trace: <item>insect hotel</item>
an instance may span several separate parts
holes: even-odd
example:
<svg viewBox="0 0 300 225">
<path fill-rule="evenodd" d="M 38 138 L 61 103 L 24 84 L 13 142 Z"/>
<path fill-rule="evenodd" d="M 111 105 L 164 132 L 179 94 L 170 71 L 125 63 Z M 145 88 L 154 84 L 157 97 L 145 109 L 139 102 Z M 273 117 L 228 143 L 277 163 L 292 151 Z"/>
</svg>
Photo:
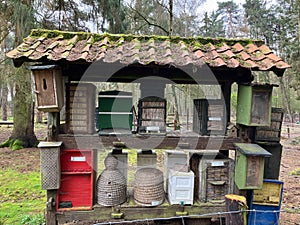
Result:
<svg viewBox="0 0 300 225">
<path fill-rule="evenodd" d="M 234 216 L 250 224 L 259 221 L 262 216 L 252 213 L 245 217 L 224 212 L 233 211 L 235 201 L 234 196 L 245 198 L 249 207 L 274 210 L 280 208 L 283 182 L 278 181 L 282 147 L 280 143 L 280 132 L 283 115 L 282 109 L 272 108 L 271 102 L 274 85 L 255 83 L 253 71 L 273 72 L 280 78 L 289 66 L 278 57 L 261 41 L 237 39 L 220 39 L 125 35 L 111 34 L 98 34 L 35 29 L 18 47 L 7 54 L 18 68 L 25 62 L 34 77 L 38 109 L 48 114 L 48 140 L 39 144 L 41 155 L 41 176 L 42 188 L 47 190 L 46 215 L 47 224 L 82 223 L 105 223 L 133 221 L 157 222 L 168 219 L 174 224 L 192 224 L 199 221 L 203 224 L 237 224 Z M 198 96 L 190 91 L 186 126 L 182 130 L 176 118 L 170 121 L 169 111 L 176 106 L 165 93 L 177 84 L 195 86 L 205 94 Z M 233 85 L 238 86 L 236 121 L 231 121 L 231 94 Z M 171 97 L 181 101 L 187 98 L 174 91 Z M 278 213 L 269 216 L 268 220 L 277 224 Z M 129 151 L 134 152 L 136 162 L 132 168 Z M 128 90 L 123 87 L 132 84 Z"/>
</svg>

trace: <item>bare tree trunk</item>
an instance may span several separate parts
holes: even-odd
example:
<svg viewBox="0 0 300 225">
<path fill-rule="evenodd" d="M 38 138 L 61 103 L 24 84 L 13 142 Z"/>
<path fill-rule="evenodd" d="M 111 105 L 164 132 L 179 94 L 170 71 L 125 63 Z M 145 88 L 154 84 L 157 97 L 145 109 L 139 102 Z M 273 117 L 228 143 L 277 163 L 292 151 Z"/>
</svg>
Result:
<svg viewBox="0 0 300 225">
<path fill-rule="evenodd" d="M 171 36 L 173 31 L 173 0 L 169 0 L 169 36 Z"/>
<path fill-rule="evenodd" d="M 293 122 L 293 118 L 291 114 L 290 106 L 289 101 L 287 94 L 286 88 L 282 77 L 279 77 L 280 87 L 284 98 L 284 102 L 288 115 L 290 122 Z"/>
<path fill-rule="evenodd" d="M 179 111 L 179 106 L 176 93 L 175 92 L 175 85 L 172 84 L 171 86 L 172 88 L 172 94 L 174 97 L 174 113 L 175 115 L 174 120 L 176 120 L 176 123 L 179 124 L 180 124 Z"/>
<path fill-rule="evenodd" d="M 8 110 L 8 89 L 6 84 L 4 84 L 2 88 L 2 95 L 1 93 L 2 101 L 1 99 L 2 105 L 1 103 L 2 109 L 2 120 L 7 121 L 8 117 L 7 108 Z"/>
</svg>

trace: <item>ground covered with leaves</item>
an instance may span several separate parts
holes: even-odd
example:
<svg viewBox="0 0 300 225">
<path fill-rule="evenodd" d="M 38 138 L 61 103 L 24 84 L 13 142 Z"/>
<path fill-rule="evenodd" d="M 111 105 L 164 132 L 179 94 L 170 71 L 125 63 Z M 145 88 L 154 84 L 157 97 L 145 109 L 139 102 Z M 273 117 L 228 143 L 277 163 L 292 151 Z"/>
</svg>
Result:
<svg viewBox="0 0 300 225">
<path fill-rule="evenodd" d="M 27 148 L 14 151 L 8 148 L 0 148 L 0 225 L 5 224 L 27 224 L 32 225 L 39 224 L 42 219 L 35 215 L 43 215 L 46 200 L 45 197 L 45 191 L 41 190 L 39 169 L 40 171 L 40 161 L 38 148 Z M 280 178 L 284 183 L 284 191 L 280 217 L 280 224 L 289 225 L 300 225 L 300 124 L 285 124 L 282 130 L 282 138 L 281 142 L 284 147 L 282 155 L 280 173 Z M 12 127 L 2 126 L 0 129 L 0 143 L 6 140 L 10 135 L 12 131 Z M 35 131 L 39 140 L 44 140 L 46 135 L 46 127 L 41 125 Z M 290 134 L 287 133 L 287 126 L 289 126 Z M 17 223 L 16 218 L 20 220 Z M 30 183 L 26 182 L 30 179 Z"/>
</svg>

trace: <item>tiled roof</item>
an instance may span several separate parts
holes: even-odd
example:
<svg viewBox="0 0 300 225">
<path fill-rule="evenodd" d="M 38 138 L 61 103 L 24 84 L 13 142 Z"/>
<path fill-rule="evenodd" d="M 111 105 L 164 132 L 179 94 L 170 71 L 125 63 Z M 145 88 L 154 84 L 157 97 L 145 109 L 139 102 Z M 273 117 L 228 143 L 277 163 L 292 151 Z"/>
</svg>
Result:
<svg viewBox="0 0 300 225">
<path fill-rule="evenodd" d="M 205 63 L 213 68 L 221 67 L 234 68 L 245 68 L 253 70 L 268 71 L 275 71 L 283 74 L 283 71 L 290 66 L 277 56 L 261 41 L 257 41 L 246 39 L 225 39 L 221 38 L 217 39 L 196 37 L 190 38 L 158 36 L 145 36 L 118 34 L 97 34 L 81 32 L 71 32 L 34 29 L 31 33 L 17 48 L 7 53 L 7 56 L 13 59 L 16 66 L 20 65 L 24 62 L 44 62 L 64 60 L 70 62 L 80 62 L 91 63 L 97 60 L 101 60 L 108 63 L 117 62 L 127 65 L 137 63 L 144 65 L 152 63 L 163 65 L 183 66 L 192 64 L 195 65 L 201 65 Z"/>
</svg>

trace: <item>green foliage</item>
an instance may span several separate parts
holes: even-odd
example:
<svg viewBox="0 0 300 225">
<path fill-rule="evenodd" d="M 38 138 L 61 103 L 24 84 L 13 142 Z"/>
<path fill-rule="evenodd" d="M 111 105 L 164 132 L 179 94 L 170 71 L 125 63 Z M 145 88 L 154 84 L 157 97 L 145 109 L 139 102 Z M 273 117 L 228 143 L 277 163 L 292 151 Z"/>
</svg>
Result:
<svg viewBox="0 0 300 225">
<path fill-rule="evenodd" d="M 34 215 L 27 214 L 27 215 L 22 216 L 21 224 L 28 225 L 46 225 L 46 221 L 43 215 L 42 214 L 38 214 Z"/>
<path fill-rule="evenodd" d="M 21 140 L 15 139 L 9 139 L 0 144 L 0 148 L 3 147 L 8 147 L 12 149 L 13 151 L 18 150 L 23 148 L 23 142 Z"/>
<path fill-rule="evenodd" d="M 41 190 L 40 177 L 40 172 L 26 173 L 21 173 L 14 170 L 6 170 L 0 170 L 0 194 L 1 198 L 0 211 L 0 220 L 7 225 L 21 224 L 25 224 L 32 225 L 39 224 L 38 221 L 42 222 L 42 215 L 36 215 L 26 216 L 24 215 L 39 213 L 37 214 L 42 214 L 45 206 L 46 199 L 46 195 L 45 191 Z M 30 218 L 31 223 L 22 223 L 25 218 Z"/>
</svg>

